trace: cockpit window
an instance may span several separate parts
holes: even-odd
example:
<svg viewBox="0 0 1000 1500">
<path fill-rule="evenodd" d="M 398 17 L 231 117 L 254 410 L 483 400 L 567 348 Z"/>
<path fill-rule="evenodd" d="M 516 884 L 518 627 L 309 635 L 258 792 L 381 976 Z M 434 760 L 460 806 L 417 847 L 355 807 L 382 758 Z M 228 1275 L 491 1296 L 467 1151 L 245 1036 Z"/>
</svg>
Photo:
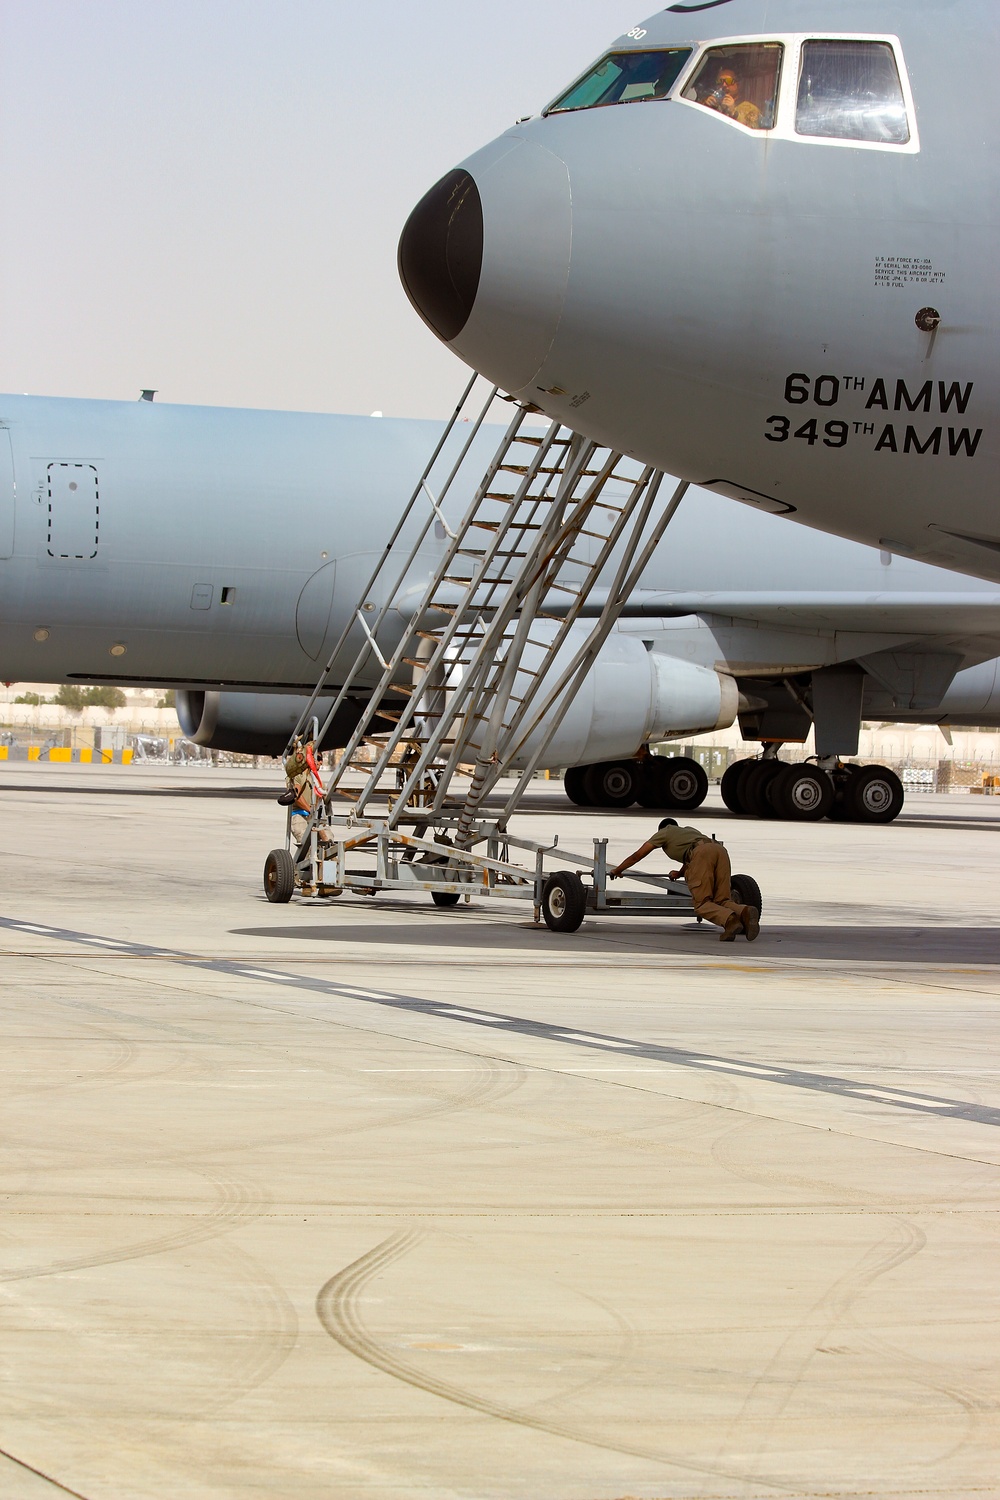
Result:
<svg viewBox="0 0 1000 1500">
<path fill-rule="evenodd" d="M 707 51 L 689 85 L 684 88 L 682 97 L 712 109 L 751 129 L 768 130 L 774 126 L 783 47 L 778 42 L 743 44 L 713 48 Z"/>
<path fill-rule="evenodd" d="M 690 47 L 639 52 L 610 53 L 546 110 L 546 114 L 557 112 L 586 109 L 604 105 L 631 103 L 664 98 L 669 92 L 691 53 Z"/>
<path fill-rule="evenodd" d="M 878 41 L 816 40 L 803 44 L 798 90 L 795 129 L 799 135 L 844 139 L 883 144 L 906 144 L 910 138 L 905 103 L 892 45 Z"/>
</svg>

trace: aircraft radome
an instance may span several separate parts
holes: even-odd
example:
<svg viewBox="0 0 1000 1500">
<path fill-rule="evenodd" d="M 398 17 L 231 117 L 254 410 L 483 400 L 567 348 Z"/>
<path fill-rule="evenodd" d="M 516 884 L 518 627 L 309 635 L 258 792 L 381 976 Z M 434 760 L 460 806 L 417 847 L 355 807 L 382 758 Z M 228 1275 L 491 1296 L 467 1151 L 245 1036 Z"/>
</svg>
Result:
<svg viewBox="0 0 1000 1500">
<path fill-rule="evenodd" d="M 984 577 L 1000 579 L 998 488 L 998 237 L 1000 205 L 997 110 L 978 73 L 1000 52 L 1000 6 L 983 0 L 681 0 L 632 28 L 576 80 L 563 80 L 551 103 L 460 164 L 417 204 L 401 235 L 399 259 L 403 285 L 426 322 L 463 360 L 515 395 L 591 436 L 722 494 L 832 532 Z"/>
<path fill-rule="evenodd" d="M 183 731 L 204 745 L 253 753 L 279 753 L 441 431 L 430 422 L 9 396 L 0 398 L 0 674 L 5 680 L 112 683 L 176 688 Z M 550 765 L 575 767 L 568 784 L 577 800 L 626 803 L 643 794 L 641 754 L 647 741 L 689 735 L 739 720 L 746 739 L 801 742 L 814 722 L 818 752 L 834 757 L 854 753 L 861 716 L 957 724 L 1000 724 L 1000 592 L 963 577 L 735 508 L 713 495 L 690 492 L 550 749 Z M 412 610 L 444 544 L 444 528 L 416 561 L 413 580 L 395 604 L 400 634 L 414 626 Z M 669 806 L 693 806 L 705 792 L 689 762 L 686 792 L 674 785 Z M 473 485 L 497 444 L 498 428 L 480 433 Z M 343 744 L 361 709 L 354 701 L 331 742 Z"/>
</svg>

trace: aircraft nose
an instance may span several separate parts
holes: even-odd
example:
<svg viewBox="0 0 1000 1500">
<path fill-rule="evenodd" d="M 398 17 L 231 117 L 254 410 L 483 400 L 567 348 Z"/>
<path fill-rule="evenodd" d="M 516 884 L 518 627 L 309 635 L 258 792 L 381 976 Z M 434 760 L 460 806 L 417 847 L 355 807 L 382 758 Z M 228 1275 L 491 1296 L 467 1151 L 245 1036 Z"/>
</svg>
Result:
<svg viewBox="0 0 1000 1500">
<path fill-rule="evenodd" d="M 418 203 L 405 224 L 399 244 L 398 263 L 403 287 L 421 317 L 464 361 L 512 394 L 527 386 L 549 352 L 560 317 L 568 279 L 572 222 L 568 166 L 550 151 L 518 136 L 506 136 L 486 147 L 441 179 Z"/>
<path fill-rule="evenodd" d="M 449 343 L 464 329 L 474 306 L 482 268 L 484 239 L 482 202 L 474 178 L 460 167 L 447 174 L 425 194 L 407 219 L 399 242 L 398 267 L 403 286 L 417 311 L 441 339 Z"/>
</svg>

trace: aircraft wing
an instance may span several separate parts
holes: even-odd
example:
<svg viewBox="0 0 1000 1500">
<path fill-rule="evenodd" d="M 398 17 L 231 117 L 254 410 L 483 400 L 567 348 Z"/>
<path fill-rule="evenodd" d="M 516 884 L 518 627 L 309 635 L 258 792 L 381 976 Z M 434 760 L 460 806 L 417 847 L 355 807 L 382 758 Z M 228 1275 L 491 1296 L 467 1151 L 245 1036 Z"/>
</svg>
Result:
<svg viewBox="0 0 1000 1500">
<path fill-rule="evenodd" d="M 700 616 L 729 617 L 777 627 L 814 630 L 888 633 L 916 637 L 941 636 L 1000 636 L 1000 590 L 928 593 L 781 591 L 712 592 L 635 591 L 621 612 L 625 618 Z M 603 601 L 595 590 L 590 596 L 584 613 L 597 614 Z"/>
</svg>

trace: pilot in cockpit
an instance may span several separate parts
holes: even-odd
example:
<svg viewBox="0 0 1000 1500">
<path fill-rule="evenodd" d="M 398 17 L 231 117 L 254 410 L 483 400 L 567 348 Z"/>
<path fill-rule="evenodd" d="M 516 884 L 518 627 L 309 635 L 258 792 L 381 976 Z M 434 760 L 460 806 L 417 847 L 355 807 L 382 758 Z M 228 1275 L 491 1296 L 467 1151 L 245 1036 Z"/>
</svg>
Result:
<svg viewBox="0 0 1000 1500">
<path fill-rule="evenodd" d="M 716 87 L 705 97 L 699 101 L 707 107 L 720 111 L 744 126 L 754 129 L 762 128 L 762 115 L 760 109 L 749 100 L 740 98 L 740 86 L 738 77 L 732 68 L 725 66 L 719 69 L 716 82 Z"/>
</svg>

